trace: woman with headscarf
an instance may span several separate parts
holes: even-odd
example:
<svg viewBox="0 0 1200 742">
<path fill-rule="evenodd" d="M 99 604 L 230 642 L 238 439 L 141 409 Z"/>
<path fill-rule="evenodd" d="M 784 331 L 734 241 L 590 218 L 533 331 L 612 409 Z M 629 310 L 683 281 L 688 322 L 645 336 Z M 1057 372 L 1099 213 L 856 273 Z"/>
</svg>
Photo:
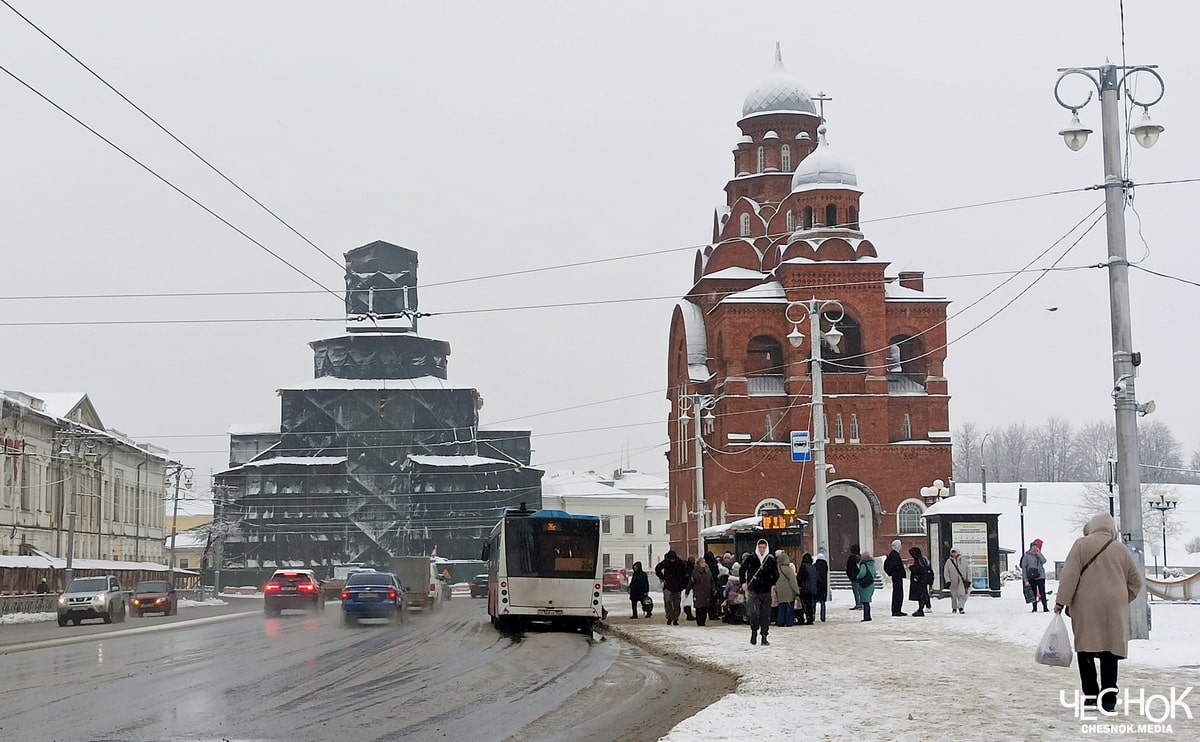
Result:
<svg viewBox="0 0 1200 742">
<path fill-rule="evenodd" d="M 780 627 L 790 627 L 795 625 L 795 608 L 794 603 L 799 595 L 799 588 L 795 566 L 783 550 L 776 550 L 776 560 L 779 571 L 779 578 L 775 586 L 778 603 L 778 611 L 776 617 L 776 625 Z"/>
<path fill-rule="evenodd" d="M 872 621 L 871 614 L 871 603 L 875 589 L 875 581 L 877 577 L 875 562 L 870 553 L 866 551 L 861 554 L 858 571 L 856 575 L 857 583 L 860 587 L 860 598 L 862 605 L 863 617 L 860 621 L 867 622 Z"/>
<path fill-rule="evenodd" d="M 695 562 L 689 580 L 688 587 L 692 595 L 695 621 L 698 626 L 705 626 L 712 600 L 713 577 L 708 567 L 706 560 L 700 559 Z"/>
<path fill-rule="evenodd" d="M 969 563 L 966 555 L 962 553 L 956 548 L 951 548 L 950 555 L 943 568 L 943 577 L 949 585 L 951 597 L 952 613 L 965 613 L 964 606 L 971 587 L 969 576 Z"/>
<path fill-rule="evenodd" d="M 1061 573 L 1054 612 L 1058 614 L 1065 609 L 1071 620 L 1085 705 L 1093 707 L 1097 705 L 1110 712 L 1116 708 L 1118 661 L 1128 657 L 1129 605 L 1141 591 L 1143 582 L 1133 557 L 1121 542 L 1112 516 L 1100 512 L 1083 527 L 1083 537 L 1074 542 Z M 1100 683 L 1096 684 L 1096 659 L 1100 665 Z"/>
</svg>

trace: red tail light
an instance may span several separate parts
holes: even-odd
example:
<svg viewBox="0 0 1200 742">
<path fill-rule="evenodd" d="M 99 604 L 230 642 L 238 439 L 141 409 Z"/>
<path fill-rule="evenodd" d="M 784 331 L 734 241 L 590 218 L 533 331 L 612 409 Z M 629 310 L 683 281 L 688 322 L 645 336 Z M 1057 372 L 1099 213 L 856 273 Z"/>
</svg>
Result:
<svg viewBox="0 0 1200 742">
<path fill-rule="evenodd" d="M 281 586 L 277 583 L 270 582 L 265 585 L 264 589 L 264 593 L 270 593 L 279 592 Z"/>
<path fill-rule="evenodd" d="M 388 599 L 391 601 L 395 601 L 397 598 L 397 593 L 395 589 L 389 587 L 388 594 Z"/>
<path fill-rule="evenodd" d="M 347 590 L 343 590 L 340 595 L 340 599 L 344 601 L 344 600 L 348 600 L 350 597 L 350 592 Z"/>
<path fill-rule="evenodd" d="M 307 592 L 311 593 L 316 591 L 316 586 L 311 583 L 300 583 L 296 586 L 299 592 Z"/>
</svg>

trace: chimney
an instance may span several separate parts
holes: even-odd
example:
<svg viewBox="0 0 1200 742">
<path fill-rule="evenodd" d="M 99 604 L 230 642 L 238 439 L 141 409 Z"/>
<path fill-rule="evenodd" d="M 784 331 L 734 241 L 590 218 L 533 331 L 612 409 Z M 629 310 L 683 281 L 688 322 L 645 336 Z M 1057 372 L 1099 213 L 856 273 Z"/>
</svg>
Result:
<svg viewBox="0 0 1200 742">
<path fill-rule="evenodd" d="M 901 286 L 915 291 L 924 292 L 924 271 L 900 271 L 898 278 Z"/>
</svg>

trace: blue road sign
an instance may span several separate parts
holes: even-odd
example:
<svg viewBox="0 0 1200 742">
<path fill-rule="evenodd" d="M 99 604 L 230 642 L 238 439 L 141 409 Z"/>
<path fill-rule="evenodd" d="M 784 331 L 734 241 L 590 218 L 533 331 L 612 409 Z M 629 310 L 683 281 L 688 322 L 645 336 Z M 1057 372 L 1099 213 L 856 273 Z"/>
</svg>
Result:
<svg viewBox="0 0 1200 742">
<path fill-rule="evenodd" d="M 809 431 L 791 431 L 791 460 L 798 463 L 811 462 L 810 436 Z"/>
</svg>

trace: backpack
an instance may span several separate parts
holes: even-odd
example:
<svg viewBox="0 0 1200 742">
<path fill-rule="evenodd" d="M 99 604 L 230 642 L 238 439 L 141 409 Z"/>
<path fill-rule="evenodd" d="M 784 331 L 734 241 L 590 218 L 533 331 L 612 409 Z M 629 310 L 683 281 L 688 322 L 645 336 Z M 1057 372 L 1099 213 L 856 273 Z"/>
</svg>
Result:
<svg viewBox="0 0 1200 742">
<path fill-rule="evenodd" d="M 921 564 L 924 571 L 924 576 L 923 581 L 926 586 L 933 586 L 934 582 L 934 575 L 930 563 L 922 555 L 921 560 Z"/>
<path fill-rule="evenodd" d="M 865 570 L 864 575 L 858 578 L 857 582 L 860 587 L 868 587 L 874 584 L 875 578 L 869 570 Z"/>
</svg>

